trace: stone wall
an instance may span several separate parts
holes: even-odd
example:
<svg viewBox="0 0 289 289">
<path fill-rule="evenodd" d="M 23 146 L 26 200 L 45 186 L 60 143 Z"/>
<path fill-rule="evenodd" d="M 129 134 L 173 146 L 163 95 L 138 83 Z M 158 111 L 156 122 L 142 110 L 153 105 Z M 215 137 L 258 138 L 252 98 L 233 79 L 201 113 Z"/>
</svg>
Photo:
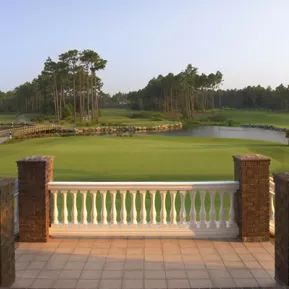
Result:
<svg viewBox="0 0 289 289">
<path fill-rule="evenodd" d="M 275 189 L 275 277 L 277 281 L 281 282 L 287 286 L 289 285 L 289 223 L 288 225 L 289 217 L 289 173 L 283 173 L 274 175 Z"/>
<path fill-rule="evenodd" d="M 49 228 L 50 204 L 49 202 L 50 198 L 48 188 L 48 182 L 53 181 L 53 167 L 54 157 L 46 156 L 31 156 L 17 161 L 18 169 L 19 199 L 19 240 L 22 242 L 46 242 L 49 238 Z"/>
<path fill-rule="evenodd" d="M 235 204 L 236 212 L 236 221 L 239 226 L 240 234 L 242 241 L 252 242 L 267 241 L 269 240 L 269 174 L 270 158 L 260 155 L 238 155 L 233 156 L 234 162 L 234 168 L 235 180 L 240 183 L 240 189 L 236 194 L 236 206 Z"/>
<path fill-rule="evenodd" d="M 0 179 L 0 287 L 9 287 L 14 283 L 15 279 L 15 252 L 14 219 L 14 184 L 15 180 L 4 179 Z"/>
</svg>

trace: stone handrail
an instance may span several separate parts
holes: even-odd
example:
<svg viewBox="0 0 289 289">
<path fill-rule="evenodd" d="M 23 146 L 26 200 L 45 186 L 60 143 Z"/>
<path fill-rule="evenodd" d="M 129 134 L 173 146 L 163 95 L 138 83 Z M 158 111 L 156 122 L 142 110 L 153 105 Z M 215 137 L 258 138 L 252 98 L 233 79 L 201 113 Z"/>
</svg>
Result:
<svg viewBox="0 0 289 289">
<path fill-rule="evenodd" d="M 202 238 L 210 237 L 219 238 L 236 238 L 239 232 L 235 220 L 234 197 L 239 187 L 239 182 L 51 182 L 47 185 L 51 193 L 51 222 L 50 235 L 60 237 L 75 236 L 73 237 L 86 236 L 164 236 L 177 237 L 192 236 Z M 228 197 L 230 203 L 229 212 L 226 212 L 225 200 Z M 210 210 L 207 210 L 207 201 L 209 197 Z M 220 203 L 216 202 L 216 194 L 220 197 Z M 129 206 L 127 198 L 132 199 Z M 59 204 L 59 197 L 63 200 Z M 81 205 L 81 210 L 77 209 Z"/>
</svg>

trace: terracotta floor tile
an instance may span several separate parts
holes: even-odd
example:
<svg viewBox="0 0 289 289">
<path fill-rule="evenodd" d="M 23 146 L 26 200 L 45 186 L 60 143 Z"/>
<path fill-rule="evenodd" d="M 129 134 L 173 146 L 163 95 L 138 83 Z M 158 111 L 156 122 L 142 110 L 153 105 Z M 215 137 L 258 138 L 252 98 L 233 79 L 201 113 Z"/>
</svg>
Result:
<svg viewBox="0 0 289 289">
<path fill-rule="evenodd" d="M 110 263 L 106 263 L 104 267 L 104 270 L 124 270 L 125 264 L 124 262 L 108 262 Z"/>
<path fill-rule="evenodd" d="M 24 270 L 22 274 L 21 273 L 21 278 L 25 278 L 30 279 L 37 278 L 40 272 L 40 269 L 36 269 L 32 270 Z"/>
<path fill-rule="evenodd" d="M 93 244 L 92 249 L 109 249 L 110 247 L 110 242 L 104 243 L 99 243 L 97 242 Z"/>
<path fill-rule="evenodd" d="M 127 260 L 125 263 L 125 270 L 143 270 L 144 266 L 144 262 L 143 261 L 133 260 Z"/>
<path fill-rule="evenodd" d="M 179 241 L 178 239 L 178 244 L 182 250 L 182 248 L 196 248 L 196 242 L 193 240 L 187 240 L 183 239 L 185 240 L 180 239 Z"/>
<path fill-rule="evenodd" d="M 205 262 L 204 263 L 205 266 L 208 270 L 213 269 L 219 269 L 217 270 L 225 269 L 225 266 L 223 262 L 221 261 L 207 261 Z"/>
<path fill-rule="evenodd" d="M 186 270 L 206 270 L 206 268 L 202 261 L 201 262 L 199 261 L 188 261 L 190 262 L 185 262 L 184 265 Z"/>
<path fill-rule="evenodd" d="M 13 283 L 12 288 L 29 288 L 34 281 L 36 279 L 32 278 L 28 279 L 29 278 L 17 278 L 15 282 Z"/>
<path fill-rule="evenodd" d="M 260 265 L 265 269 L 273 269 L 275 268 L 275 264 L 274 261 L 259 261 Z"/>
<path fill-rule="evenodd" d="M 144 271 L 142 270 L 136 270 L 138 271 L 134 270 L 133 272 L 130 270 L 126 271 L 124 271 L 123 279 L 129 279 L 127 280 L 138 279 L 143 279 L 144 277 Z"/>
<path fill-rule="evenodd" d="M 181 248 L 181 253 L 184 255 L 200 255 L 199 250 L 195 247 L 183 247 L 185 248 Z"/>
<path fill-rule="evenodd" d="M 264 254 L 260 254 L 256 253 L 258 254 L 253 254 L 253 255 L 257 261 L 269 261 L 273 262 L 274 261 L 273 257 L 269 254 L 268 253 Z"/>
<path fill-rule="evenodd" d="M 210 277 L 207 271 L 208 270 L 187 270 L 187 273 L 188 279 L 210 279 Z"/>
<path fill-rule="evenodd" d="M 39 262 L 46 262 L 50 260 L 53 255 L 54 254 L 45 254 L 43 255 L 37 255 L 34 260 L 34 261 Z"/>
<path fill-rule="evenodd" d="M 96 280 L 90 279 L 92 280 L 79 280 L 76 286 L 76 288 L 83 289 L 94 289 L 98 288 L 100 281 L 101 280 L 94 279 Z"/>
<path fill-rule="evenodd" d="M 216 279 L 212 279 L 212 286 L 217 287 L 229 288 L 233 288 L 237 286 L 235 282 L 232 278 L 218 278 Z"/>
<path fill-rule="evenodd" d="M 229 272 L 234 279 L 249 279 L 253 278 L 253 277 L 250 271 L 246 269 L 232 269 L 230 270 L 229 271 Z"/>
<path fill-rule="evenodd" d="M 85 262 L 74 262 L 68 261 L 64 267 L 64 270 L 82 270 L 84 268 Z"/>
<path fill-rule="evenodd" d="M 218 254 L 215 248 L 214 247 L 210 248 L 208 248 L 198 247 L 198 250 L 201 255 L 212 254 Z"/>
<path fill-rule="evenodd" d="M 152 255 L 145 255 L 145 261 L 152 261 L 163 262 L 164 258 L 164 255 L 156 254 Z M 168 257 L 171 258 L 173 257 Z"/>
<path fill-rule="evenodd" d="M 211 280 L 201 279 L 191 279 L 189 280 L 191 288 L 211 288 L 212 286 L 212 284 Z"/>
<path fill-rule="evenodd" d="M 87 260 L 87 262 L 104 262 L 108 260 L 109 259 L 111 258 L 104 256 L 106 255 L 99 256 L 101 255 L 96 256 L 92 256 L 90 255 Z"/>
<path fill-rule="evenodd" d="M 250 269 L 250 271 L 253 277 L 257 279 L 260 278 L 270 278 L 270 276 L 266 270 L 262 269 Z"/>
<path fill-rule="evenodd" d="M 144 280 L 142 279 L 137 279 L 133 280 L 125 279 L 127 280 L 123 280 L 122 284 L 122 288 L 125 289 L 143 289 L 144 287 Z"/>
<path fill-rule="evenodd" d="M 214 246 L 212 242 L 213 241 L 203 240 L 196 240 L 196 244 L 198 248 L 203 248 L 201 249 L 208 248 L 214 248 Z"/>
<path fill-rule="evenodd" d="M 194 254 L 196 255 L 183 255 L 182 257 L 184 262 L 191 261 L 198 261 L 202 263 L 203 261 L 202 262 L 202 257 L 198 254 Z"/>
<path fill-rule="evenodd" d="M 22 254 L 17 260 L 17 262 L 30 262 L 34 261 L 36 256 L 38 255 L 34 254 Z"/>
<path fill-rule="evenodd" d="M 79 279 L 81 274 L 81 270 L 63 270 L 60 272 L 59 279 L 66 279 L 64 280 L 71 279 Z"/>
<path fill-rule="evenodd" d="M 58 253 L 57 254 L 53 254 L 50 259 L 50 261 L 55 262 L 65 262 L 69 260 L 67 259 L 69 259 L 71 255 L 70 254 Z"/>
<path fill-rule="evenodd" d="M 186 288 L 190 288 L 190 283 L 188 279 L 173 279 L 171 280 L 167 280 L 168 287 L 169 289 L 171 288 L 173 289 L 178 288 L 182 288 L 182 289 Z"/>
<path fill-rule="evenodd" d="M 256 278 L 257 281 L 260 286 L 265 287 L 276 287 L 278 284 L 274 279 L 270 277 L 271 278 Z"/>
<path fill-rule="evenodd" d="M 245 247 L 241 247 L 243 248 L 234 248 L 235 252 L 238 254 L 248 254 L 251 252 Z"/>
<path fill-rule="evenodd" d="M 78 280 L 76 279 L 72 280 L 74 279 L 68 279 L 64 280 L 66 279 L 60 280 L 61 279 L 57 280 L 53 285 L 52 288 L 68 289 L 75 288 L 76 288 L 76 286 L 78 282 Z"/>
<path fill-rule="evenodd" d="M 112 279 L 109 279 L 105 280 L 101 280 L 99 287 L 99 289 L 118 289 L 122 288 L 122 280 L 120 279 L 110 280 Z"/>
<path fill-rule="evenodd" d="M 16 271 L 19 270 L 24 270 L 32 263 L 30 262 L 16 262 L 15 267 Z"/>
<path fill-rule="evenodd" d="M 259 262 L 255 261 L 244 261 L 245 266 L 249 269 L 261 269 L 262 267 Z"/>
<path fill-rule="evenodd" d="M 220 254 L 220 255 L 222 259 L 222 260 L 227 261 L 241 261 L 239 256 L 237 255 L 239 254 Z"/>
<path fill-rule="evenodd" d="M 167 281 L 164 279 L 154 279 L 148 280 L 150 279 L 145 279 L 144 282 L 144 287 L 147 289 L 167 289 Z"/>
<path fill-rule="evenodd" d="M 145 255 L 158 254 L 163 253 L 161 248 L 155 247 L 145 247 Z"/>
<path fill-rule="evenodd" d="M 111 271 L 105 270 L 102 272 L 101 279 L 122 279 L 123 275 L 123 271 L 122 270 L 116 271 Z"/>
<path fill-rule="evenodd" d="M 109 248 L 95 248 L 91 249 L 91 250 L 89 255 L 91 256 L 106 255 L 108 254 L 109 250 Z"/>
<path fill-rule="evenodd" d="M 208 273 L 211 279 L 219 279 L 217 278 L 223 279 L 228 278 L 232 278 L 228 270 L 224 269 L 220 270 L 208 270 Z"/>
<path fill-rule="evenodd" d="M 105 262 L 103 261 L 98 261 L 100 262 L 94 261 L 92 262 L 86 262 L 83 269 L 86 270 L 102 270 L 104 268 L 105 264 Z"/>
<path fill-rule="evenodd" d="M 30 288 L 51 288 L 56 281 L 54 278 L 54 280 L 52 279 L 37 279 L 31 284 Z"/>
<path fill-rule="evenodd" d="M 37 279 L 54 279 L 56 280 L 59 276 L 61 271 L 59 270 L 42 270 L 37 277 Z"/>
<path fill-rule="evenodd" d="M 124 255 L 126 254 L 126 250 L 128 249 L 125 248 L 115 247 L 111 247 L 109 250 L 108 255 L 112 256 L 115 255 Z"/>
<path fill-rule="evenodd" d="M 165 267 L 165 270 L 185 270 L 185 267 L 183 263 L 175 262 L 166 262 L 164 263 Z"/>
<path fill-rule="evenodd" d="M 126 254 L 129 255 L 140 255 L 144 254 L 144 248 L 128 247 L 127 250 Z"/>
<path fill-rule="evenodd" d="M 100 270 L 83 270 L 80 276 L 80 279 L 88 280 L 91 279 L 101 279 L 102 271 Z"/>
<path fill-rule="evenodd" d="M 183 259 L 181 255 L 164 255 L 164 262 L 178 262 L 183 263 Z"/>
<path fill-rule="evenodd" d="M 244 263 L 240 261 L 224 261 L 224 263 L 228 270 L 233 269 L 246 269 L 246 267 Z"/>
<path fill-rule="evenodd" d="M 165 271 L 166 275 L 166 279 L 168 280 L 173 279 L 188 279 L 187 274 L 185 270 L 167 270 Z"/>
<path fill-rule="evenodd" d="M 220 261 L 222 260 L 220 256 L 217 254 L 204 254 L 206 255 L 201 255 L 201 256 L 205 263 L 206 260 L 207 261 Z"/>
<path fill-rule="evenodd" d="M 145 246 L 145 241 L 144 239 L 140 240 L 132 240 L 134 239 L 130 240 L 130 238 L 127 243 L 127 247 L 130 248 L 144 248 Z"/>
<path fill-rule="evenodd" d="M 145 262 L 144 265 L 144 269 L 147 270 L 164 270 L 164 263 L 162 262 Z"/>
<path fill-rule="evenodd" d="M 166 274 L 164 270 L 145 270 L 144 273 L 144 278 L 147 279 L 166 279 Z"/>
<path fill-rule="evenodd" d="M 246 279 L 242 278 L 243 279 L 234 279 L 235 283 L 236 283 L 237 287 L 258 287 L 259 285 L 255 278 L 250 279 Z"/>
</svg>

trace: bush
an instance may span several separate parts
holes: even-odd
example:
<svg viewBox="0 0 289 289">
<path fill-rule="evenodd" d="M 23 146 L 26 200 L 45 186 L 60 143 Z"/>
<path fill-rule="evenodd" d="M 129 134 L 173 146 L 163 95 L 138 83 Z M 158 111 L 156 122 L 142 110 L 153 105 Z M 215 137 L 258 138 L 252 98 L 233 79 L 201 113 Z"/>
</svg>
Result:
<svg viewBox="0 0 289 289">
<path fill-rule="evenodd" d="M 63 109 L 62 113 L 62 117 L 65 119 L 68 117 L 72 116 L 73 112 L 73 106 L 70 104 L 66 104 Z"/>
<path fill-rule="evenodd" d="M 213 122 L 225 122 L 227 120 L 227 116 L 221 114 L 218 114 L 210 116 L 209 115 L 208 119 Z"/>
</svg>

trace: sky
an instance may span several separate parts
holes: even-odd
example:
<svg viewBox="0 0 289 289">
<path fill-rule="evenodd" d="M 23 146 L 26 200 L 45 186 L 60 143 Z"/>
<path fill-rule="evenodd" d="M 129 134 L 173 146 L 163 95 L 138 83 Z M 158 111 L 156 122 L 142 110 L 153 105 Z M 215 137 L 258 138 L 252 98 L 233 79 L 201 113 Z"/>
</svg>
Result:
<svg viewBox="0 0 289 289">
<path fill-rule="evenodd" d="M 100 56 L 108 61 L 105 70 L 97 74 L 102 78 L 104 85 L 103 90 L 109 93 L 126 92 L 143 88 L 151 78 L 170 73 L 179 73 L 190 63 L 202 73 L 221 71 L 224 76 L 223 88 L 242 88 L 248 85 L 258 85 L 275 87 L 281 83 L 289 85 L 289 39 L 288 35 L 289 19 L 289 0 L 119 0 L 0 0 L 0 91 L 12 90 L 17 86 L 36 77 L 42 71 L 44 62 L 48 56 L 57 61 L 58 55 L 71 49 L 91 49 L 96 51 Z"/>
</svg>

